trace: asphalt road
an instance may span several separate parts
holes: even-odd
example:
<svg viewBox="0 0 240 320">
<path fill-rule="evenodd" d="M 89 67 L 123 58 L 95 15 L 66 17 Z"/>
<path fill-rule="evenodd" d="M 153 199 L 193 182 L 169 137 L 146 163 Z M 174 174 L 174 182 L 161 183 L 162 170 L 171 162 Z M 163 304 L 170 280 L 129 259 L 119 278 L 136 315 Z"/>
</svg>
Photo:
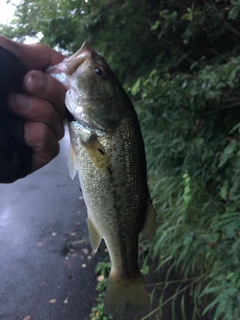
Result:
<svg viewBox="0 0 240 320">
<path fill-rule="evenodd" d="M 88 240 L 86 221 L 86 209 L 79 188 L 79 183 L 77 178 L 73 181 L 69 178 L 67 163 L 69 139 L 67 134 L 61 142 L 61 154 L 48 165 L 37 172 L 12 184 L 6 185 L 0 184 L 0 303 L 0 319 L 9 320 L 22 319 L 27 316 L 32 320 L 79 320 L 90 319 L 89 315 L 95 299 L 96 276 L 94 270 L 97 260 L 101 258 L 98 254 L 93 257 Z"/>
</svg>

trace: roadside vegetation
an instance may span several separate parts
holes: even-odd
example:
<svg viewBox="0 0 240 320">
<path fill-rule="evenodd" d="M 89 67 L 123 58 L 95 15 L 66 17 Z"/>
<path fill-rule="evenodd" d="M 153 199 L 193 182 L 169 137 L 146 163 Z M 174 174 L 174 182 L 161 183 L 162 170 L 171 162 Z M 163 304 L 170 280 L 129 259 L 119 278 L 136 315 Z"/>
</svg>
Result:
<svg viewBox="0 0 240 320">
<path fill-rule="evenodd" d="M 28 35 L 35 36 L 38 32 L 42 33 L 42 42 L 72 52 L 76 51 L 81 45 L 83 41 L 88 40 L 96 51 L 100 52 L 107 60 L 130 95 L 138 113 L 146 148 L 150 190 L 158 215 L 158 225 L 156 239 L 150 251 L 152 259 L 157 262 L 157 270 L 169 270 L 165 274 L 164 287 L 165 291 L 171 280 L 169 276 L 173 271 L 179 279 L 188 283 L 185 287 L 179 284 L 178 291 L 181 296 L 182 319 L 186 319 L 187 297 L 191 297 L 193 307 L 190 319 L 202 319 L 208 316 L 213 320 L 240 320 L 240 111 L 240 2 L 236 0 L 168 0 L 160 1 L 101 0 L 97 1 L 49 0 L 30 1 L 22 0 L 16 11 L 14 25 L 2 26 L 1 33 L 22 40 Z M 102 300 L 98 300 L 100 307 L 93 310 L 96 320 L 108 319 L 101 312 Z M 161 305 L 164 304 L 163 295 L 159 294 L 159 306 L 154 313 L 161 315 Z M 105 277 L 106 268 L 102 264 L 99 268 Z"/>
</svg>

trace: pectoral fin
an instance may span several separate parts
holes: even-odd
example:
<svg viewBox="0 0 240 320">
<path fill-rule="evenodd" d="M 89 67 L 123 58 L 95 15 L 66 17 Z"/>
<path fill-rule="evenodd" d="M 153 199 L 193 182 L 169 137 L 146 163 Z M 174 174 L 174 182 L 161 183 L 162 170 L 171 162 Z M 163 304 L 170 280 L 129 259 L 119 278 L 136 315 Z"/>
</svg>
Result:
<svg viewBox="0 0 240 320">
<path fill-rule="evenodd" d="M 72 145 L 71 143 L 69 151 L 69 156 L 68 161 L 69 173 L 72 180 L 75 176 L 77 171 L 77 162 L 75 153 L 73 149 Z"/>
<path fill-rule="evenodd" d="M 152 203 L 150 196 L 149 196 L 147 213 L 145 222 L 144 227 L 142 231 L 145 237 L 150 240 L 153 240 L 154 237 L 156 232 L 156 214 L 153 206 Z"/>
<path fill-rule="evenodd" d="M 105 149 L 100 142 L 99 142 L 97 137 L 96 136 L 92 136 L 91 139 L 88 140 L 88 142 L 82 142 L 86 149 L 87 149 L 88 153 L 96 167 L 100 169 L 101 170 L 105 170 L 111 172 L 110 169 L 109 158 L 105 150 Z"/>
<path fill-rule="evenodd" d="M 96 252 L 100 244 L 102 238 L 94 224 L 94 223 L 88 215 L 88 226 L 90 241 L 92 248 L 95 252 Z"/>
</svg>

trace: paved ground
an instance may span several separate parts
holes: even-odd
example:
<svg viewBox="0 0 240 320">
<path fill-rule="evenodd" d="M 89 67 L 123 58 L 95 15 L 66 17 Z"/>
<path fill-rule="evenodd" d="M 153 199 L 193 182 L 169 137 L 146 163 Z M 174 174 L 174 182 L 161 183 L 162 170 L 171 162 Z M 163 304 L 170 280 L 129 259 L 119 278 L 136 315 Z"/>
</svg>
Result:
<svg viewBox="0 0 240 320">
<path fill-rule="evenodd" d="M 78 179 L 72 181 L 69 176 L 67 167 L 68 145 L 68 135 L 61 141 L 62 149 L 61 154 L 47 166 L 26 178 L 9 185 L 0 185 L 0 264 L 1 268 L 0 281 L 0 319 L 8 320 L 21 319 L 28 315 L 35 320 L 41 319 L 48 320 L 76 320 L 90 319 L 89 314 L 94 303 L 96 280 L 94 270 L 99 254 L 92 257 L 88 242 L 86 222 L 86 209 L 79 188 Z"/>
</svg>

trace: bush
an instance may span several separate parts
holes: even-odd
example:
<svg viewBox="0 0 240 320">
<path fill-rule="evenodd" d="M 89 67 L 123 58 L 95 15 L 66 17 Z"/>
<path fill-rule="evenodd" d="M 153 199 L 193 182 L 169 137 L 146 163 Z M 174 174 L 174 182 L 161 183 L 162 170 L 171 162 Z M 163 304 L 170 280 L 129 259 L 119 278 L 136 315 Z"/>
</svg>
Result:
<svg viewBox="0 0 240 320">
<path fill-rule="evenodd" d="M 239 78 L 240 64 L 239 48 L 222 47 L 220 54 L 207 58 L 202 56 L 187 67 L 184 63 L 184 72 L 174 72 L 160 68 L 153 69 L 147 78 L 139 77 L 131 89 L 131 93 L 135 98 L 145 140 L 148 163 L 150 188 L 157 208 L 159 225 L 153 255 L 159 262 L 159 269 L 171 261 L 171 266 L 186 279 L 195 277 L 191 292 L 195 306 L 192 319 L 211 311 L 214 319 L 240 319 L 240 275 L 239 271 L 240 255 L 240 155 Z M 182 30 L 183 43 L 196 42 L 201 38 L 200 27 L 207 19 L 210 11 L 216 16 L 216 20 L 209 24 L 209 33 L 214 23 L 216 28 L 214 33 L 206 35 L 214 44 L 215 38 L 225 36 L 236 27 L 235 17 L 239 15 L 239 4 L 233 2 L 226 8 L 229 18 L 223 17 L 223 2 L 218 1 L 195 8 L 193 6 L 179 19 L 176 11 L 160 12 L 160 19 L 153 25 L 152 30 L 160 29 L 159 37 L 162 38 L 164 33 L 163 22 L 165 28 L 179 27 L 186 18 L 188 22 Z M 225 18 L 224 26 L 218 25 Z M 185 54 L 190 56 L 190 50 Z M 231 35 L 227 41 L 231 42 Z M 233 51 L 238 54 L 232 56 Z"/>
</svg>

